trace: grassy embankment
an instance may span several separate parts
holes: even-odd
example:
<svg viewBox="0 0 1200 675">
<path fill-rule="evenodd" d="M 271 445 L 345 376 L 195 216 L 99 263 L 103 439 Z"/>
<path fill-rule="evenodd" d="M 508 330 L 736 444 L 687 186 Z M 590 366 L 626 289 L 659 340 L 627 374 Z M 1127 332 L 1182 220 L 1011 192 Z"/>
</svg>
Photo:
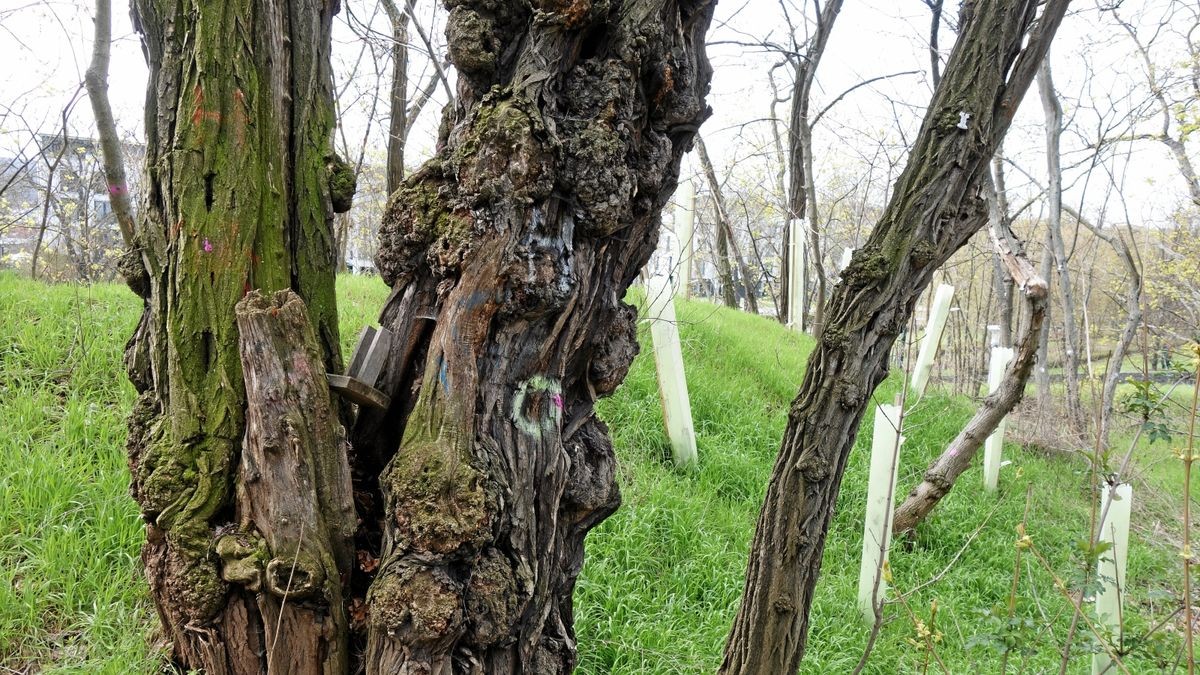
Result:
<svg viewBox="0 0 1200 675">
<path fill-rule="evenodd" d="M 142 530 L 127 489 L 123 419 L 134 397 L 120 367 L 121 348 L 136 323 L 138 303 L 122 286 L 50 287 L 0 274 L 0 670 L 93 673 L 154 672 L 161 662 L 148 645 L 155 621 L 136 567 Z M 618 394 L 599 406 L 616 440 L 625 506 L 589 537 L 587 562 L 575 596 L 582 673 L 713 673 L 741 590 L 746 553 L 763 491 L 811 341 L 766 320 L 696 302 L 680 305 L 681 330 L 701 459 L 698 473 L 682 474 L 667 463 L 652 358 L 645 348 Z M 1056 593 L 1049 574 L 1025 556 L 1014 629 L 994 616 L 1006 606 L 1013 569 L 1015 526 L 1021 518 L 1027 484 L 1033 486 L 1028 530 L 1060 578 L 1071 578 L 1080 567 L 1076 542 L 1085 536 L 1089 514 L 1088 471 L 1082 460 L 1009 449 L 999 496 L 982 493 L 979 468 L 972 469 L 911 543 L 892 551 L 892 567 L 900 591 L 922 586 L 907 603 L 927 620 L 931 600 L 938 600 L 937 628 L 945 634 L 935 651 L 951 672 L 995 672 L 1000 657 L 993 646 L 970 646 L 1006 632 L 1028 650 L 1009 659 L 1030 672 L 1055 671 L 1069 620 L 1069 604 Z M 855 607 L 869 438 L 859 437 L 838 502 L 816 599 L 805 673 L 848 673 L 858 660 L 869 634 Z M 1177 607 L 1180 578 L 1175 551 L 1161 543 L 1178 530 L 1177 509 L 1159 503 L 1135 529 L 1129 568 L 1128 620 L 1136 634 Z M 900 472 L 900 492 L 906 491 L 972 412 L 971 402 L 932 393 L 912 409 Z M 916 634 L 903 607 L 889 603 L 882 633 L 865 673 L 919 672 L 926 655 L 907 641 Z M 379 308 L 387 290 L 375 279 L 339 280 L 344 346 Z M 1152 471 L 1144 487 L 1161 493 L 1178 471 Z M 1158 672 L 1153 658 L 1130 656 L 1130 672 Z M 897 387 L 889 381 L 875 397 L 890 401 Z M 1070 672 L 1086 672 L 1089 658 L 1076 656 Z M 1076 644 L 1086 648 L 1090 636 L 1082 630 Z"/>
</svg>

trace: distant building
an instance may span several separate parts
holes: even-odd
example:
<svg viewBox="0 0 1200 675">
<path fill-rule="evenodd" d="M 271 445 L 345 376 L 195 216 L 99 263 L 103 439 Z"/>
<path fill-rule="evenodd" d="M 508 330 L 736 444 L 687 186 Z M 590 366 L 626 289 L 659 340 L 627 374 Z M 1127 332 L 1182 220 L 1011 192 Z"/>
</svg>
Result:
<svg viewBox="0 0 1200 675">
<path fill-rule="evenodd" d="M 98 140 L 86 137 L 41 134 L 36 137 L 37 148 L 31 155 L 0 159 L 0 267 L 29 270 L 41 234 L 39 265 L 51 278 L 96 280 L 112 278 L 123 245 L 111 205 Z M 135 185 L 144 155 L 144 146 L 128 143 L 123 145 L 126 168 L 131 185 Z"/>
</svg>

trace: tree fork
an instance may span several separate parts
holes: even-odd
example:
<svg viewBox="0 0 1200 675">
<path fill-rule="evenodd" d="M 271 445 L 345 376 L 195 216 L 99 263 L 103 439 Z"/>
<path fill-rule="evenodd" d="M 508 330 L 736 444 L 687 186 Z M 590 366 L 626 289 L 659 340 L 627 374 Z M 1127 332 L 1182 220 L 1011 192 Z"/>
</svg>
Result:
<svg viewBox="0 0 1200 675">
<path fill-rule="evenodd" d="M 576 663 L 571 592 L 582 564 L 584 535 L 619 505 L 611 443 L 592 405 L 621 383 L 637 350 L 634 309 L 620 300 L 655 248 L 661 211 L 677 184 L 680 159 L 709 110 L 704 102 L 711 76 L 703 41 L 714 6 L 709 0 L 499 3 L 468 0 L 452 3 L 447 25 L 450 57 L 459 72 L 458 94 L 442 128 L 438 153 L 392 194 L 381 229 L 377 267 L 393 290 L 380 321 L 396 335 L 379 388 L 393 400 L 389 410 L 361 412 L 353 433 L 355 490 L 381 532 L 360 532 L 359 542 L 380 559 L 367 594 L 369 616 L 365 657 L 367 673 L 557 673 L 570 671 Z"/>
<path fill-rule="evenodd" d="M 910 155 L 880 221 L 844 271 L 827 304 L 826 320 L 789 415 L 789 420 L 751 546 L 745 592 L 726 647 L 721 673 L 796 673 L 805 650 L 810 609 L 832 511 L 858 427 L 873 390 L 887 375 L 887 355 L 934 271 L 987 222 L 986 208 L 979 196 L 979 184 L 1066 11 L 1069 0 L 1047 0 L 1039 17 L 1036 0 L 984 0 L 964 4 L 960 35 Z"/>
</svg>

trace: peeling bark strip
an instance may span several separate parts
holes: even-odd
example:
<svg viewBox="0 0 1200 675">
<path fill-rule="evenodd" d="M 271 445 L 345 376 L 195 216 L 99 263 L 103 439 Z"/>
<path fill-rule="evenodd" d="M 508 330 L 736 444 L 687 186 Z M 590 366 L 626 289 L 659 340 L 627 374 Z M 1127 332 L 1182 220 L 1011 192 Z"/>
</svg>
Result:
<svg viewBox="0 0 1200 675">
<path fill-rule="evenodd" d="M 279 629 L 278 650 L 303 652 L 319 645 L 294 645 L 288 638 L 334 594 L 322 600 L 289 598 L 281 626 L 262 624 L 278 599 L 251 592 L 257 564 L 246 567 L 246 548 L 264 565 L 262 586 L 295 584 L 302 568 L 317 575 L 318 566 L 290 567 L 298 547 L 302 558 L 323 532 L 305 532 L 306 546 L 295 544 L 299 533 L 276 531 L 274 544 L 237 527 L 247 513 L 259 528 L 283 526 L 257 518 L 258 488 L 242 480 L 247 503 L 235 504 L 234 484 L 251 469 L 242 450 L 247 403 L 234 307 L 251 289 L 293 289 L 307 306 L 324 371 L 341 372 L 334 293 L 330 185 L 325 159 L 330 155 L 333 120 L 329 58 L 333 4 L 309 0 L 184 3 L 135 0 L 132 10 L 150 70 L 146 111 L 146 189 L 133 244 L 147 280 L 145 312 L 125 355 L 131 379 L 140 395 L 131 418 L 128 446 L 134 494 L 148 529 L 142 555 L 152 596 L 179 666 L 212 674 L 261 672 Z M 333 496 L 321 502 L 325 528 L 335 530 Z M 267 468 L 258 462 L 262 491 L 274 491 Z M 324 621 L 328 643 L 339 641 L 334 621 Z M 320 563 L 321 575 L 337 567 Z"/>
<path fill-rule="evenodd" d="M 266 646 L 265 665 L 271 673 L 346 673 L 349 667 L 348 622 L 343 602 L 343 582 L 351 571 L 355 522 L 345 435 L 325 381 L 324 363 L 318 340 L 300 298 L 293 291 L 281 291 L 268 298 L 255 291 L 237 304 L 237 322 L 247 396 L 247 423 L 237 484 L 237 531 L 221 533 L 214 547 L 222 559 L 222 579 L 243 586 L 256 600 L 256 622 L 262 625 Z"/>
<path fill-rule="evenodd" d="M 779 674 L 796 672 L 804 653 L 811 604 L 833 507 L 857 431 L 873 390 L 887 375 L 887 354 L 935 270 L 987 222 L 987 211 L 979 195 L 980 181 L 1038 67 L 1067 8 L 1068 0 L 1046 0 L 1038 17 L 1038 0 L 982 0 L 964 3 L 960 35 L 910 155 L 880 221 L 844 271 L 828 302 L 826 320 L 792 409 L 752 543 L 744 597 L 727 644 L 721 673 Z M 962 111 L 972 115 L 966 129 L 959 126 Z"/>
<path fill-rule="evenodd" d="M 449 54 L 459 73 L 459 92 L 440 134 L 438 154 L 394 192 L 383 221 L 377 266 L 394 290 L 380 321 L 396 335 L 380 389 L 393 400 L 388 411 L 362 411 L 354 433 L 356 493 L 364 520 L 383 532 L 360 531 L 360 545 L 377 551 L 381 564 L 367 594 L 368 616 L 367 673 L 561 673 L 576 663 L 572 609 L 572 589 L 582 564 L 584 535 L 619 505 L 611 444 L 592 404 L 621 383 L 636 352 L 635 309 L 620 300 L 655 247 L 662 208 L 677 185 L 680 158 L 708 111 L 704 101 L 711 75 L 703 40 L 714 7 L 709 0 L 646 0 L 501 2 L 460 0 L 448 3 Z"/>
</svg>

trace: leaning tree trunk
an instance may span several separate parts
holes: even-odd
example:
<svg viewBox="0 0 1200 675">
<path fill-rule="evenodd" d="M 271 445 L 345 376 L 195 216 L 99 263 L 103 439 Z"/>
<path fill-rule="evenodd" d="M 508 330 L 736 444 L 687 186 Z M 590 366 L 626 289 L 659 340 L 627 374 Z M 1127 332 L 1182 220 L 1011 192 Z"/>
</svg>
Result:
<svg viewBox="0 0 1200 675">
<path fill-rule="evenodd" d="M 789 415 L 789 421 L 753 539 L 743 599 L 726 647 L 722 673 L 792 673 L 798 669 L 806 644 L 809 613 L 833 507 L 860 422 L 874 390 L 887 374 L 888 353 L 934 271 L 987 222 L 987 212 L 979 193 L 979 183 L 1066 10 L 1068 0 L 1048 0 L 1037 22 L 1037 0 L 983 0 L 964 5 L 960 35 L 904 170 L 879 223 L 843 273 L 827 305 L 826 322 Z"/>
<path fill-rule="evenodd" d="M 457 103 L 446 115 L 436 156 L 408 178 L 387 204 L 376 263 L 392 292 L 380 320 L 395 335 L 379 388 L 392 399 L 386 410 L 361 412 L 354 431 L 356 497 L 383 531 L 359 541 L 379 563 L 370 585 L 365 665 L 367 673 L 554 673 L 570 671 L 576 661 L 571 592 L 582 564 L 584 535 L 619 505 L 611 443 L 592 406 L 621 382 L 637 350 L 634 309 L 620 300 L 655 248 L 661 211 L 676 186 L 680 160 L 707 112 L 704 100 L 711 73 L 704 51 L 704 36 L 714 7 L 708 0 L 508 3 L 468 0 L 452 3 L 447 28 L 450 55 L 460 75 Z"/>
<path fill-rule="evenodd" d="M 108 76 L 111 48 L 111 0 L 96 0 L 96 9 L 92 60 L 85 74 L 84 81 L 95 119 L 100 144 L 105 181 L 109 197 L 109 201 L 126 249 L 130 247 L 134 234 L 133 210 L 125 174 L 122 150 L 108 96 Z"/>
<path fill-rule="evenodd" d="M 145 273 L 143 316 L 126 352 L 127 368 L 139 396 L 130 420 L 128 447 L 134 494 L 147 528 L 142 555 L 151 595 L 179 665 L 208 673 L 345 672 L 347 649 L 340 585 L 348 574 L 345 483 L 328 472 L 347 460 L 322 374 L 340 369 L 336 315 L 331 203 L 345 202 L 343 164 L 328 164 L 333 123 L 329 58 L 333 2 L 175 4 L 136 0 L 133 13 L 150 69 L 146 110 L 146 184 L 133 244 Z M 308 308 L 293 314 L 253 318 L 235 314 L 235 305 L 255 289 L 294 291 Z M 245 371 L 238 341 L 252 355 L 246 323 L 286 320 L 287 329 L 258 325 L 261 336 L 275 335 L 277 349 L 249 357 Z M 247 385 L 257 393 L 247 418 Z"/>
<path fill-rule="evenodd" d="M 1126 296 L 1126 319 L 1121 332 L 1109 358 L 1103 385 L 1099 427 L 1099 447 L 1107 450 L 1111 432 L 1114 402 L 1117 387 L 1121 380 L 1121 366 L 1124 362 L 1142 320 L 1143 313 L 1141 308 L 1143 281 L 1140 264 L 1135 252 L 1118 231 L 1107 233 L 1084 217 L 1080 212 L 1065 206 L 1065 211 L 1094 235 L 1108 243 L 1115 251 L 1125 267 L 1128 277 Z M 1135 241 L 1131 234 L 1130 241 Z"/>
<path fill-rule="evenodd" d="M 1037 275 L 1006 223 L 992 232 L 997 255 L 1004 265 L 1010 279 L 1017 279 L 1029 310 L 1024 333 L 996 391 L 989 394 L 981 403 L 975 414 L 941 455 L 927 468 L 922 480 L 895 510 L 892 523 L 893 533 L 899 535 L 913 530 L 950 491 L 959 477 L 969 468 L 980 447 L 1023 397 L 1028 379 L 1037 360 L 1038 341 L 1048 299 L 1048 284 Z"/>
<path fill-rule="evenodd" d="M 714 220 L 714 227 L 716 231 L 715 252 L 724 305 L 731 308 L 738 308 L 732 264 L 730 258 L 730 238 L 719 213 Z"/>
</svg>

